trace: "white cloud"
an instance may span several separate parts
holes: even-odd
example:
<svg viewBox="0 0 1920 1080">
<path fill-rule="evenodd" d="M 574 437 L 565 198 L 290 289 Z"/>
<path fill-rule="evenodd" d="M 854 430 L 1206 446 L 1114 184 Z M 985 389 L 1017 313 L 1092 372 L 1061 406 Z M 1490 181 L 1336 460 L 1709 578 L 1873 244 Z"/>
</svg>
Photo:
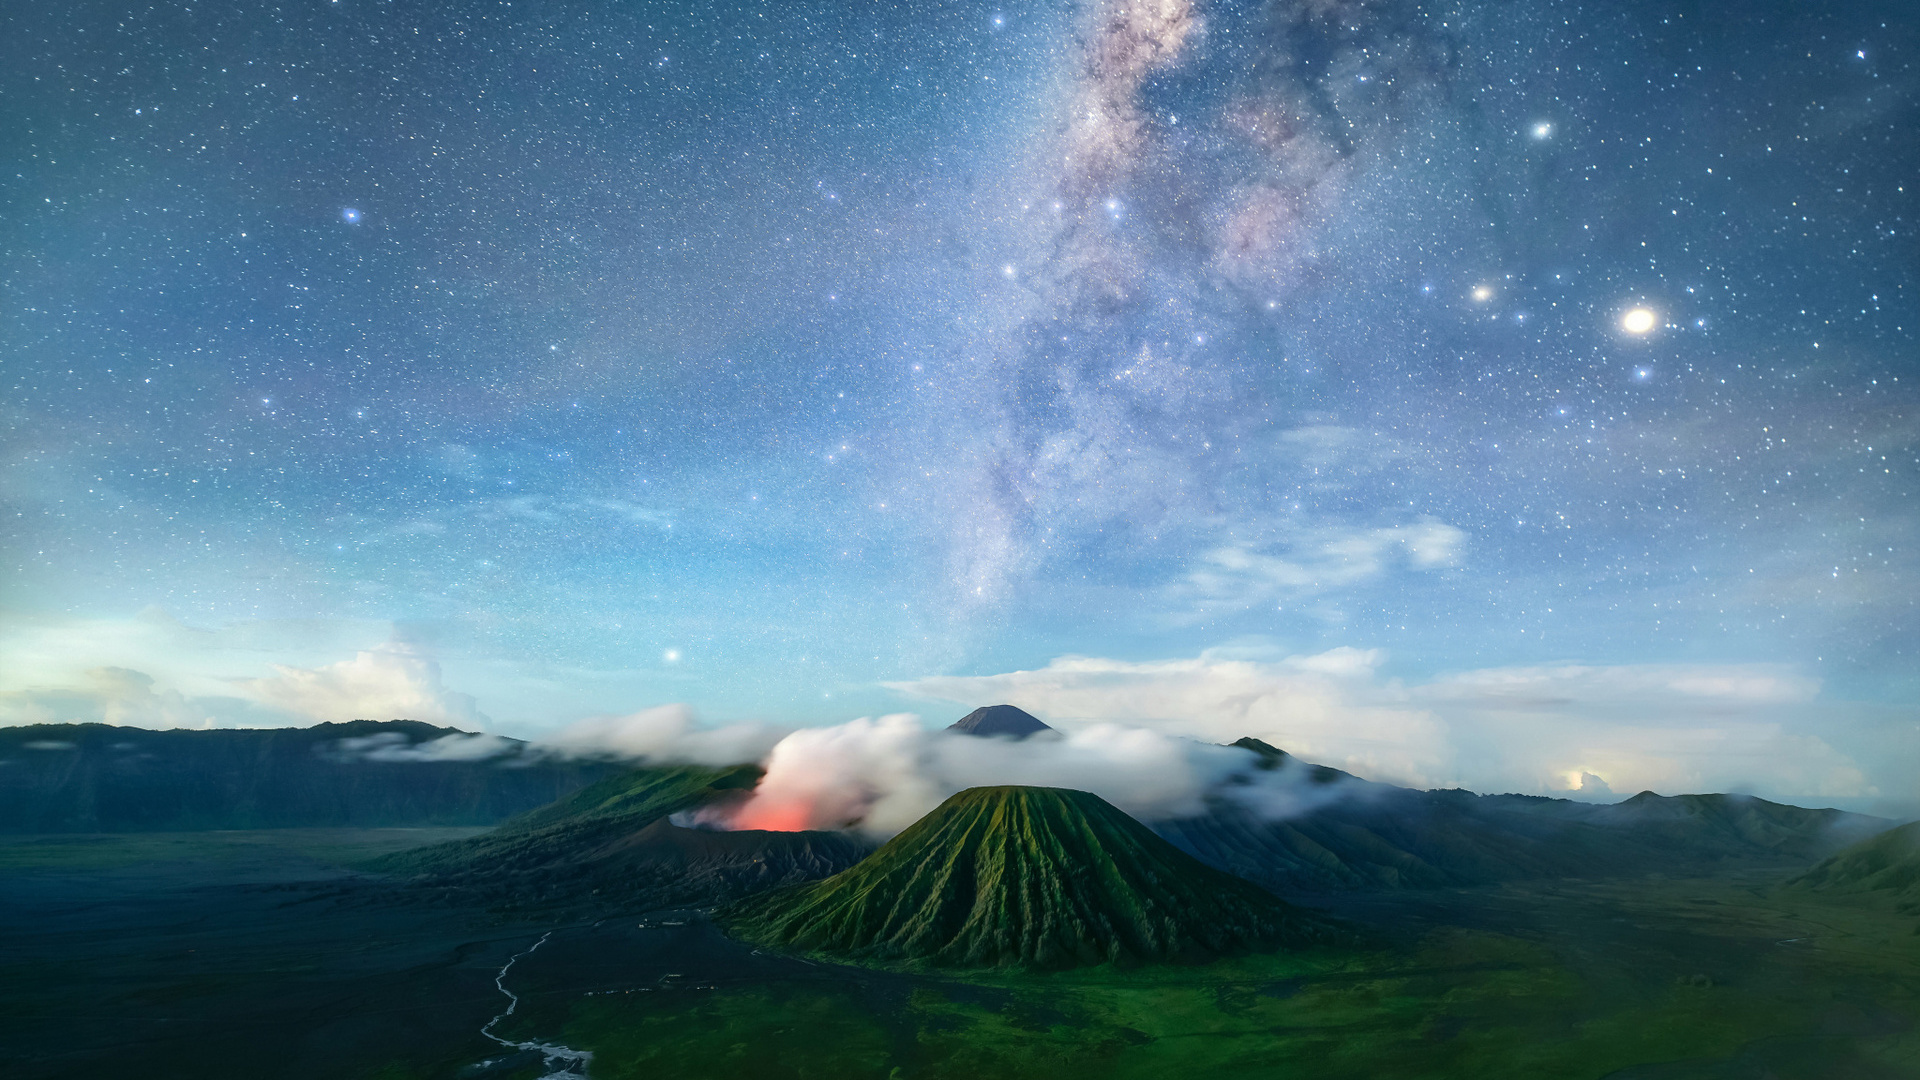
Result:
<svg viewBox="0 0 1920 1080">
<path fill-rule="evenodd" d="M 1667 793 L 1740 790 L 1788 800 L 1914 796 L 1918 761 L 1851 757 L 1835 746 L 1867 742 L 1871 725 L 1885 722 L 1866 707 L 1818 701 L 1819 683 L 1784 668 L 1756 665 L 1648 665 L 1494 668 L 1452 674 L 1412 686 L 1379 676 L 1379 652 L 1343 649 L 1320 654 L 1264 660 L 1207 654 L 1191 659 L 1139 662 L 1068 656 L 1043 668 L 995 675 L 936 677 L 889 685 L 907 693 L 971 704 L 1009 701 L 1061 726 L 1120 721 L 1222 743 L 1248 734 L 1323 763 L 1387 782 L 1593 797 L 1649 789 Z"/>
<path fill-rule="evenodd" d="M 697 728 L 691 710 L 683 704 L 669 704 L 622 716 L 598 716 L 582 719 L 540 739 L 537 745 L 543 751 L 569 757 L 640 759 L 694 763 L 718 766 L 754 761 L 764 756 L 790 729 L 754 724 L 739 724 L 716 728 Z"/>
<path fill-rule="evenodd" d="M 272 722 L 277 718 L 254 708 L 251 703 L 232 697 L 188 697 L 173 689 L 157 688 L 154 678 L 142 672 L 122 667 L 100 667 L 85 671 L 62 686 L 32 688 L 0 692 L 0 726 L 95 722 L 153 728 L 236 726 L 250 722 Z"/>
<path fill-rule="evenodd" d="M 315 721 L 407 719 L 450 726 L 485 727 L 489 723 L 471 696 L 444 688 L 437 663 L 407 645 L 396 643 L 379 649 L 360 651 L 354 658 L 314 669 L 272 664 L 273 675 L 263 678 L 236 680 L 236 685 L 260 703 Z"/>
<path fill-rule="evenodd" d="M 1341 648 L 1327 653 L 1268 662 L 1210 657 L 1139 663 L 1078 656 L 1059 657 L 1043 669 L 979 677 L 938 677 L 888 685 L 911 694 L 975 704 L 1006 702 L 1024 707 L 1052 723 L 1129 722 L 1212 742 L 1229 742 L 1250 734 L 1310 758 L 1383 780 L 1420 784 L 1446 783 L 1447 730 L 1436 715 L 1395 695 L 1373 692 L 1372 673 L 1380 653 Z"/>
<path fill-rule="evenodd" d="M 368 736 L 338 739 L 331 752 L 337 760 L 361 760 L 385 762 L 457 762 L 480 761 L 515 753 L 521 744 L 489 733 L 451 734 L 414 744 L 404 733 L 389 731 Z"/>
<path fill-rule="evenodd" d="M 1260 813 L 1280 817 L 1358 789 L 1358 785 L 1316 785 L 1299 770 L 1260 771 L 1250 751 L 1199 742 L 1142 726 L 1092 724 L 1021 740 L 982 738 L 926 730 L 912 714 L 898 714 L 793 732 L 772 749 L 765 762 L 766 774 L 749 801 L 726 812 L 731 827 L 781 829 L 858 827 L 880 838 L 899 832 L 958 791 L 977 786 L 1012 784 L 1061 787 L 1093 792 L 1138 818 L 1153 820 L 1199 814 L 1209 793 L 1235 798 Z"/>
<path fill-rule="evenodd" d="M 227 710 L 253 710 L 255 722 L 291 724 L 296 718 L 275 712 L 270 720 L 260 708 L 235 697 L 234 676 L 256 674 L 273 662 L 313 667 L 393 635 L 391 623 L 339 620 L 259 620 L 239 622 L 211 629 L 188 626 L 160 608 L 148 608 L 131 617 L 91 618 L 0 611 L 0 690 L 45 693 L 67 690 L 89 692 L 96 689 L 94 672 L 115 668 L 158 675 L 152 685 L 155 694 L 177 693 L 188 700 L 223 699 Z"/>
<path fill-rule="evenodd" d="M 1454 526 L 1429 518 L 1405 525 L 1367 529 L 1316 532 L 1279 544 L 1233 543 L 1211 549 L 1175 590 L 1175 595 L 1203 610 L 1260 606 L 1283 598 L 1317 595 L 1376 579 L 1396 569 L 1432 571 L 1459 565 L 1468 535 Z"/>
</svg>

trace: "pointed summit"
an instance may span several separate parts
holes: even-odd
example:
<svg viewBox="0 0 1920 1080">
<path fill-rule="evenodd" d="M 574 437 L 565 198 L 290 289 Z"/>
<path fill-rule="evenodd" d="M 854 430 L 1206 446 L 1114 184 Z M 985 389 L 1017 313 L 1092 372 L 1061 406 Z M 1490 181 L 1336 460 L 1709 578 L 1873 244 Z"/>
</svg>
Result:
<svg viewBox="0 0 1920 1080">
<path fill-rule="evenodd" d="M 978 708 L 946 729 L 954 733 L 978 736 L 1011 736 L 1019 740 L 1041 732 L 1054 730 L 1022 709 L 1007 704 Z"/>
<path fill-rule="evenodd" d="M 1256 767 L 1264 771 L 1275 769 L 1286 763 L 1290 756 L 1288 753 L 1262 740 L 1251 737 L 1244 737 L 1228 745 L 1238 748 L 1246 749 L 1258 755 L 1259 759 Z"/>
</svg>

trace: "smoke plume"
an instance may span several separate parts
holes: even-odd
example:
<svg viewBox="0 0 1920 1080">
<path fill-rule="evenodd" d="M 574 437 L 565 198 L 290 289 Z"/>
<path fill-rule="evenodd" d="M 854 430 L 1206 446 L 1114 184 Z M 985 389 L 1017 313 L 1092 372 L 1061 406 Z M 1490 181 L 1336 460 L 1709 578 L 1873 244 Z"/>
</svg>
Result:
<svg viewBox="0 0 1920 1080">
<path fill-rule="evenodd" d="M 1093 724 L 1016 741 L 925 730 L 912 715 L 898 714 L 796 731 L 779 742 L 765 760 L 766 774 L 748 802 L 727 811 L 728 827 L 782 830 L 856 828 L 880 839 L 897 833 L 959 791 L 974 786 L 1019 785 L 1062 787 L 1093 792 L 1138 818 L 1151 821 L 1202 814 L 1212 799 L 1233 800 L 1270 819 L 1289 816 L 1326 801 L 1355 794 L 1367 787 L 1362 781 L 1314 785 L 1300 768 L 1262 769 L 1259 755 L 1238 747 L 1211 745 L 1139 727 Z"/>
</svg>

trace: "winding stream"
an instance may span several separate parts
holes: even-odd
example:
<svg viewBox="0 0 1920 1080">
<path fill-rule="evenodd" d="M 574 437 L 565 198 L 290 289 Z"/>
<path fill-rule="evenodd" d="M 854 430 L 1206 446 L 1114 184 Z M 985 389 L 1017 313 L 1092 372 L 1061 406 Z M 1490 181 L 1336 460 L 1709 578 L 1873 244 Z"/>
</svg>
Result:
<svg viewBox="0 0 1920 1080">
<path fill-rule="evenodd" d="M 481 1034 L 505 1047 L 521 1051 L 534 1051 L 541 1055 L 546 1072 L 540 1080 L 566 1080 L 585 1076 L 593 1052 L 533 1041 L 515 1042 L 493 1034 L 492 1028 L 515 1013 L 520 999 L 503 984 L 511 968 L 522 958 L 533 953 L 553 935 L 551 929 L 526 950 L 512 956 L 496 975 L 495 985 L 509 1000 L 508 1007 L 489 1021 L 481 1030 Z"/>
</svg>

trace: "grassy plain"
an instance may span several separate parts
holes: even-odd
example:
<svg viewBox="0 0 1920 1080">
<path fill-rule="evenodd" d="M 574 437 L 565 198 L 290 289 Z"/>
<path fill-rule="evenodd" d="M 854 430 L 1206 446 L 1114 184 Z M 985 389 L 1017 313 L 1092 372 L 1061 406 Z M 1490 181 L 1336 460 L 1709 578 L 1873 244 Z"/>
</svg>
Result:
<svg viewBox="0 0 1920 1080">
<path fill-rule="evenodd" d="M 75 1077 L 346 1077 L 371 1074 L 397 1060 L 446 1075 L 489 1051 L 476 1030 L 502 1003 L 491 979 L 502 963 L 543 931 L 470 910 L 395 906 L 350 874 L 355 864 L 397 849 L 469 836 L 473 828 L 434 829 L 313 829 L 0 837 L 0 1074 L 14 1080 Z"/>
<path fill-rule="evenodd" d="M 1920 921 L 1882 894 L 1836 895 L 1780 886 L 1792 868 L 1689 880 L 1644 879 L 1348 895 L 1326 903 L 1363 932 L 1365 948 L 1256 955 L 1203 966 L 1091 967 L 1050 974 L 853 967 L 750 948 L 726 938 L 695 913 L 651 912 L 556 928 L 382 889 L 352 871 L 387 852 L 463 834 L 444 830 L 278 830 L 262 832 L 8 838 L 0 843 L 0 1070 L 11 1077 L 255 1077 L 516 1080 L 541 1074 L 536 1060 L 477 1070 L 501 1051 L 477 1031 L 504 1003 L 491 981 L 505 960 L 552 928 L 555 935 L 508 976 L 524 1004 L 501 1033 L 592 1050 L 598 1080 L 701 1078 L 1171 1078 L 1211 1076 L 1465 1080 L 1879 1080 L 1920 1076 Z"/>
<path fill-rule="evenodd" d="M 1372 899 L 1347 914 L 1378 929 L 1378 946 L 1360 951 L 1269 954 L 1198 967 L 1091 968 L 1052 974 L 875 971 L 762 957 L 762 971 L 701 974 L 685 955 L 678 978 L 666 979 L 636 955 L 629 982 L 602 981 L 595 992 L 541 987 L 561 969 L 531 966 L 524 975 L 529 1001 L 519 1030 L 596 1052 L 593 1075 L 603 1080 L 647 1077 L 948 1078 L 1262 1077 L 1685 1080 L 1859 1080 L 1920 1076 L 1920 941 L 1913 918 L 1893 916 L 1884 905 L 1779 892 L 1772 874 L 1709 880 L 1565 883 Z"/>
</svg>

